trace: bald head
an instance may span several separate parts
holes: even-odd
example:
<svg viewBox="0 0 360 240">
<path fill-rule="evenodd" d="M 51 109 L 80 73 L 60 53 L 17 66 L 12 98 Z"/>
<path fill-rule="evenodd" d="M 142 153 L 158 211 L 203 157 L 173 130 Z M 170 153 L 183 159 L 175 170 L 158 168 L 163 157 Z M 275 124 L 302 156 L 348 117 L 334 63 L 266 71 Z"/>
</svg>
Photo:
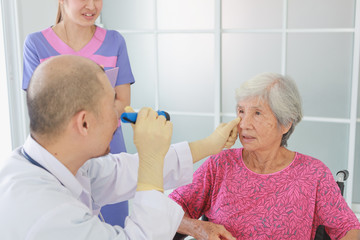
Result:
<svg viewBox="0 0 360 240">
<path fill-rule="evenodd" d="M 79 111 L 84 110 L 97 113 L 99 106 L 99 102 L 104 90 L 104 83 L 99 80 L 99 75 L 104 73 L 103 69 L 91 60 L 82 57 L 69 55 L 62 55 L 51 58 L 40 64 L 34 72 L 27 90 L 27 102 L 30 120 L 30 132 L 50 137 L 56 135 L 62 131 L 72 117 Z"/>
</svg>

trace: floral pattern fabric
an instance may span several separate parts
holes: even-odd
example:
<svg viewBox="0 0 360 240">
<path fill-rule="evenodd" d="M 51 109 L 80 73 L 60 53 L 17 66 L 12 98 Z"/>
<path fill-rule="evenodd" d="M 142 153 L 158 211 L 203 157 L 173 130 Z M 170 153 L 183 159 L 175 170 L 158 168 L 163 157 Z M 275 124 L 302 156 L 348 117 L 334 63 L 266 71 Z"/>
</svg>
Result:
<svg viewBox="0 0 360 240">
<path fill-rule="evenodd" d="M 360 223 L 343 198 L 330 170 L 319 160 L 303 154 L 297 153 L 292 163 L 284 169 L 278 172 L 270 174 L 257 174 L 248 169 L 242 161 L 242 148 L 226 150 L 211 157 L 194 173 L 193 183 L 174 190 L 169 197 L 176 201 L 193 218 L 198 218 L 204 214 L 214 223 L 221 224 L 238 239 L 313 239 L 318 225 L 325 225 L 327 232 L 332 239 L 338 239 L 344 236 L 350 229 L 360 229 Z"/>
</svg>

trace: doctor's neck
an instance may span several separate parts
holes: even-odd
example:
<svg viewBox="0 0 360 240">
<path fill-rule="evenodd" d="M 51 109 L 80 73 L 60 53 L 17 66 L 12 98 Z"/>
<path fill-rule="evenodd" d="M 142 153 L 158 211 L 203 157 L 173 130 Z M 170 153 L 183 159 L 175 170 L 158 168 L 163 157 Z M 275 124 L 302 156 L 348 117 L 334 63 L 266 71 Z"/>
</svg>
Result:
<svg viewBox="0 0 360 240">
<path fill-rule="evenodd" d="M 31 133 L 32 138 L 47 151 L 52 155 L 60 162 L 75 176 L 78 170 L 89 158 L 83 154 L 81 154 L 85 152 L 78 148 L 80 146 L 73 141 L 71 141 L 70 137 L 63 134 L 55 138 L 50 138 L 46 136 L 37 134 L 35 133 Z"/>
</svg>

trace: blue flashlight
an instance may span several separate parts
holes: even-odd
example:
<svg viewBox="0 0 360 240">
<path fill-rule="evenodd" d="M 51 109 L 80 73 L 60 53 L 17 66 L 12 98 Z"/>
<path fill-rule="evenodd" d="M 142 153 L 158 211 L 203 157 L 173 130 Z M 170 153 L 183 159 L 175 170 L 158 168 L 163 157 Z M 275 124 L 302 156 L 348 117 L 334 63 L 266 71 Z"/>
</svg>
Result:
<svg viewBox="0 0 360 240">
<path fill-rule="evenodd" d="M 133 112 L 128 113 L 124 112 L 125 113 L 122 113 L 121 117 L 121 121 L 125 123 L 133 123 L 135 124 L 137 118 L 137 114 L 139 113 Z M 168 122 L 170 120 L 170 116 L 167 112 L 163 111 L 157 111 L 157 112 L 159 116 L 161 115 L 165 117 Z"/>
</svg>

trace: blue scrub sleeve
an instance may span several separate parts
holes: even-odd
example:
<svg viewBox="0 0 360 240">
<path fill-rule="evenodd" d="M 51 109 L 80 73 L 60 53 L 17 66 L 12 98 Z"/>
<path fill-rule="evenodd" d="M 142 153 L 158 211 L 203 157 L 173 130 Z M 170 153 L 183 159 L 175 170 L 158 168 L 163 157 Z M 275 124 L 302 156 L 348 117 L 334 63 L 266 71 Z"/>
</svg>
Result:
<svg viewBox="0 0 360 240">
<path fill-rule="evenodd" d="M 133 84 L 135 81 L 131 68 L 129 59 L 125 40 L 123 36 L 119 34 L 118 33 L 119 41 L 121 42 L 117 58 L 117 62 L 116 66 L 118 66 L 119 70 L 117 78 L 115 85 L 116 86 L 124 84 L 129 84 L 127 83 Z"/>
<path fill-rule="evenodd" d="M 30 34 L 26 39 L 24 44 L 23 63 L 23 76 L 22 89 L 26 91 L 33 73 L 36 68 L 40 63 L 40 60 L 35 47 L 31 38 Z"/>
</svg>

